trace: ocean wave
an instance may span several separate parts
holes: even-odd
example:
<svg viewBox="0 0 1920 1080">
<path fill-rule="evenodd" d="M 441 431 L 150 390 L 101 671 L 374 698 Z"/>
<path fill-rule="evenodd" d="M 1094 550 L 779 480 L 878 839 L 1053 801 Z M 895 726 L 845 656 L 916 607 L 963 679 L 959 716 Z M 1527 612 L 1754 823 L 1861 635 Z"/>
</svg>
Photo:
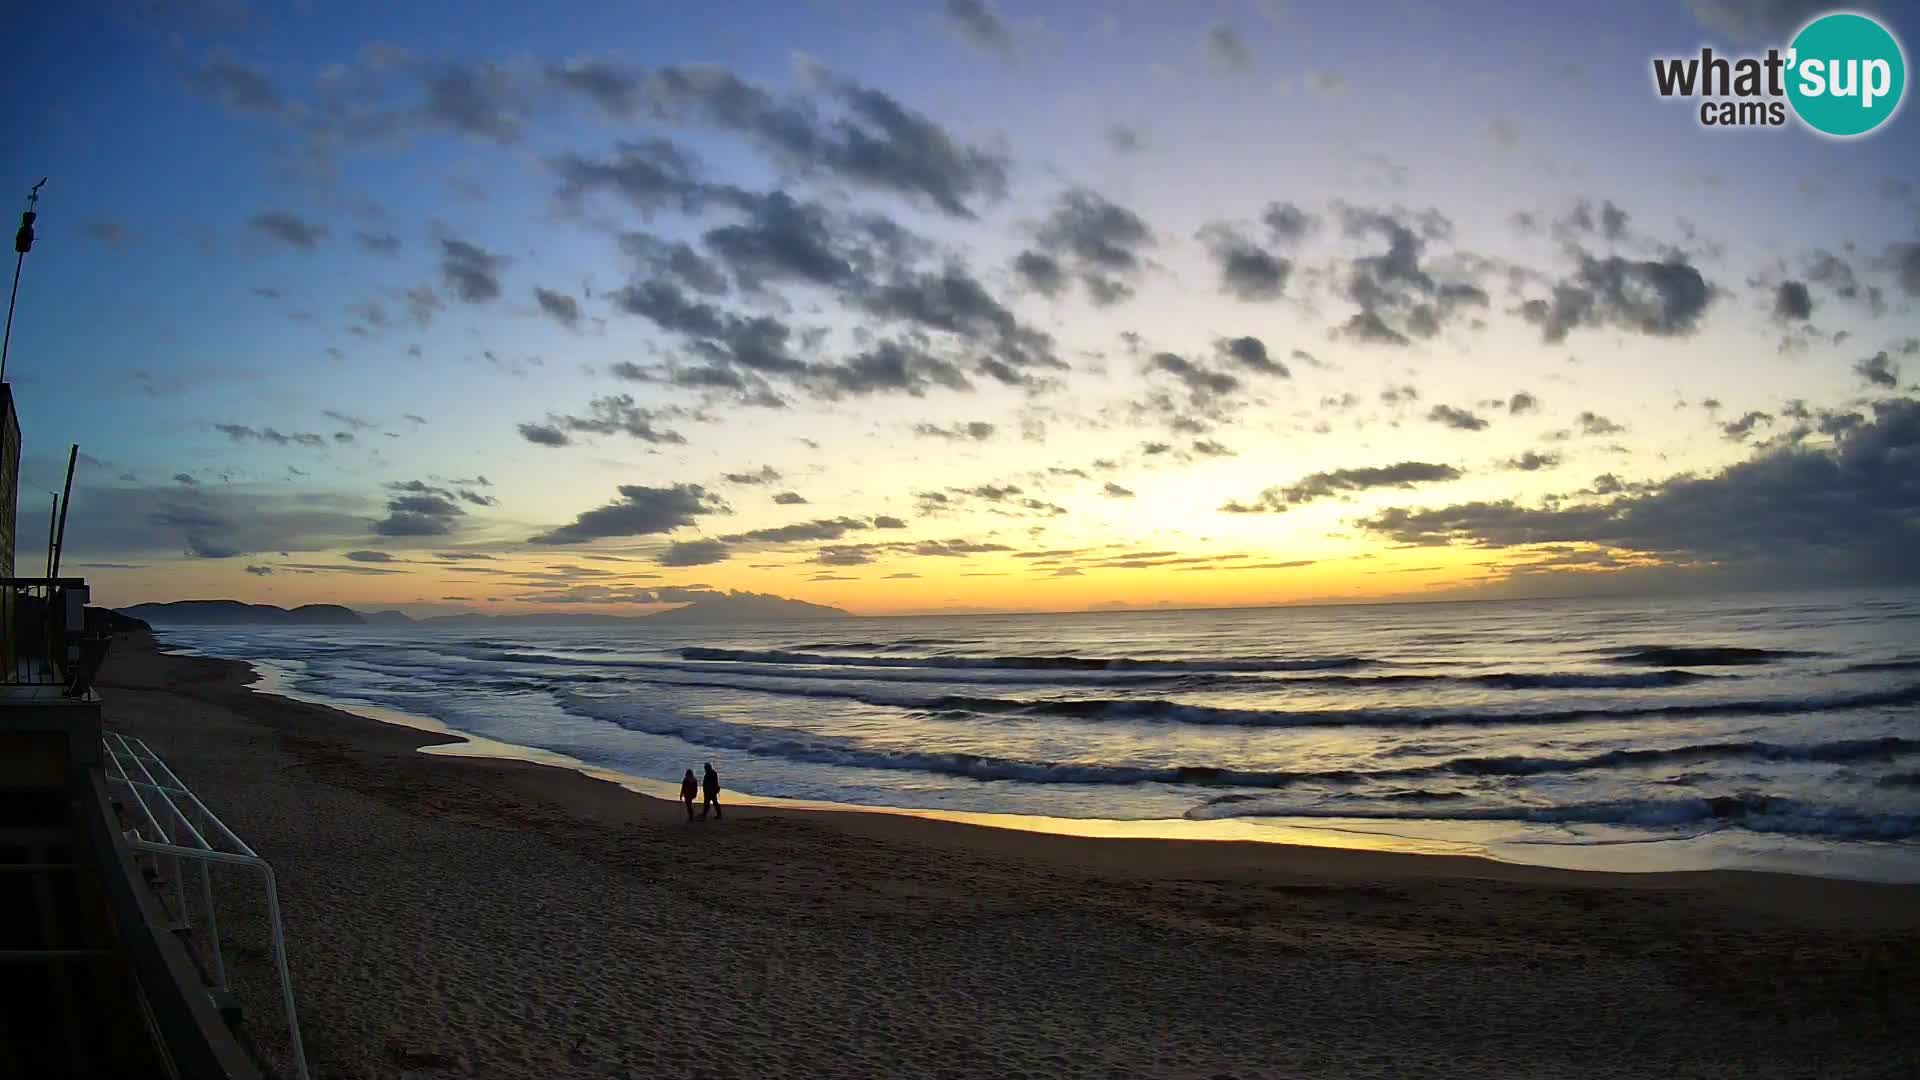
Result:
<svg viewBox="0 0 1920 1080">
<path fill-rule="evenodd" d="M 1339 670 L 1368 666 L 1378 661 L 1352 656 L 1292 658 L 1247 657 L 1212 659 L 1152 659 L 1127 657 L 1029 656 L 959 657 L 838 656 L 781 650 L 746 650 L 689 646 L 678 651 L 684 660 L 739 661 L 765 664 L 832 665 L 867 667 L 948 668 L 958 669 L 1001 668 L 1017 670 L 1243 672 Z"/>
<path fill-rule="evenodd" d="M 858 649 L 875 649 L 884 650 L 906 648 L 942 647 L 963 646 L 978 643 L 972 639 L 926 638 L 908 638 L 885 642 L 829 642 L 806 644 L 795 646 L 797 650 L 829 650 L 836 651 Z"/>
<path fill-rule="evenodd" d="M 1547 725 L 1590 720 L 1729 715 L 1785 715 L 1920 703 L 1920 683 L 1894 689 L 1798 698 L 1673 702 L 1628 706 L 1580 706 L 1543 710 L 1432 710 L 1396 707 L 1374 708 L 1279 710 L 1224 707 L 1157 698 L 1011 698 L 964 694 L 917 695 L 879 692 L 835 683 L 812 686 L 756 684 L 693 679 L 635 679 L 665 685 L 733 690 L 775 695 L 848 701 L 956 718 L 981 715 L 1068 719 L 1084 722 L 1131 722 L 1260 728 L 1307 727 L 1424 727 L 1458 725 Z"/>
<path fill-rule="evenodd" d="M 1694 745 L 1666 749 L 1624 750 L 1574 758 L 1510 757 L 1464 757 L 1427 765 L 1390 769 L 1248 770 L 1207 764 L 1150 766 L 1107 763 L 1037 761 L 967 753 L 938 753 L 880 748 L 837 737 L 673 715 L 657 709 L 634 710 L 618 699 L 568 694 L 561 703 L 570 712 L 633 730 L 680 738 L 693 743 L 810 763 L 931 773 L 985 780 L 1114 785 L 1152 784 L 1277 789 L 1307 784 L 1355 785 L 1453 777 L 1527 776 L 1722 759 L 1832 763 L 1885 760 L 1920 754 L 1920 741 L 1891 737 L 1796 746 L 1754 742 Z"/>
<path fill-rule="evenodd" d="M 1246 817 L 1375 820 L 1479 821 L 1579 825 L 1610 825 L 1656 829 L 1705 826 L 1716 828 L 1735 827 L 1749 831 L 1849 839 L 1903 840 L 1920 834 L 1920 815 L 1869 812 L 1843 807 L 1816 805 L 1765 795 L 1745 793 L 1728 796 L 1587 802 L 1546 806 L 1450 806 L 1361 805 L 1322 802 L 1306 803 L 1268 795 L 1226 795 L 1190 809 L 1185 816 L 1196 821 Z"/>
<path fill-rule="evenodd" d="M 1609 655 L 1614 663 L 1656 667 L 1741 666 L 1769 664 L 1780 660 L 1814 657 L 1821 654 L 1811 652 L 1726 646 L 1662 646 L 1598 650 Z"/>
<path fill-rule="evenodd" d="M 1891 672 L 1920 670 L 1920 658 L 1912 658 L 1887 661 L 1865 662 L 1848 665 L 1841 670 L 1849 672 Z"/>
</svg>

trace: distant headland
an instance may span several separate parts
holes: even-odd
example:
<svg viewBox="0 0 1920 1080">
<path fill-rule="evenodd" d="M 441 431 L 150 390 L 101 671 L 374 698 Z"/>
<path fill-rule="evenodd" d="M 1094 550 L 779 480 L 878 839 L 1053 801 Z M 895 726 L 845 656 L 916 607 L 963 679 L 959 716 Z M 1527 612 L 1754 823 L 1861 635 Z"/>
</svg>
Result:
<svg viewBox="0 0 1920 1080">
<path fill-rule="evenodd" d="M 417 619 L 395 610 L 363 612 L 339 605 L 313 604 L 291 608 L 226 600 L 185 600 L 166 603 L 143 603 L 115 610 L 155 626 L 301 626 L 316 627 L 373 626 L 385 628 L 499 625 L 609 626 L 638 622 L 692 624 L 772 622 L 853 617 L 843 609 L 765 594 L 718 592 L 686 605 L 649 614 L 630 616 L 599 613 L 457 614 Z"/>
</svg>

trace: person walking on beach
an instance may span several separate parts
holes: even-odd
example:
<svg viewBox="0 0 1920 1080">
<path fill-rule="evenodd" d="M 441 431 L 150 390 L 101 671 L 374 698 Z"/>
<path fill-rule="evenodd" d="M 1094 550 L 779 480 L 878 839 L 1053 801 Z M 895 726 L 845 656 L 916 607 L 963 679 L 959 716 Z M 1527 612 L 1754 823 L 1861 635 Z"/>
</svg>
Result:
<svg viewBox="0 0 1920 1080">
<path fill-rule="evenodd" d="M 681 797 L 685 806 L 688 820 L 692 821 L 694 817 L 694 800 L 698 794 L 699 788 L 693 771 L 689 768 L 684 775 L 681 787 Z"/>
<path fill-rule="evenodd" d="M 703 820 L 707 816 L 707 812 L 710 808 L 717 820 L 723 817 L 718 799 L 720 785 L 718 776 L 711 763 L 705 763 L 702 785 L 704 792 L 704 803 L 700 816 Z"/>
</svg>

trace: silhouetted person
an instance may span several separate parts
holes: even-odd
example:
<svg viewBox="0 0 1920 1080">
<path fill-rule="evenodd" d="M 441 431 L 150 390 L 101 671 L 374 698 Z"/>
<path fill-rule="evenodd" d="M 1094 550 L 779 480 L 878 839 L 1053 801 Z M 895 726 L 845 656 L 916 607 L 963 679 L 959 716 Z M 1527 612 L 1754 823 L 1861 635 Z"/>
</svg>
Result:
<svg viewBox="0 0 1920 1080">
<path fill-rule="evenodd" d="M 710 762 L 705 764 L 702 785 L 704 792 L 704 803 L 700 816 L 704 820 L 710 808 L 717 820 L 722 817 L 718 796 L 720 785 L 717 774 Z"/>
<path fill-rule="evenodd" d="M 693 771 L 689 768 L 684 775 L 681 787 L 681 797 L 685 806 L 688 820 L 694 820 L 694 801 L 699 792 L 699 786 Z"/>
</svg>

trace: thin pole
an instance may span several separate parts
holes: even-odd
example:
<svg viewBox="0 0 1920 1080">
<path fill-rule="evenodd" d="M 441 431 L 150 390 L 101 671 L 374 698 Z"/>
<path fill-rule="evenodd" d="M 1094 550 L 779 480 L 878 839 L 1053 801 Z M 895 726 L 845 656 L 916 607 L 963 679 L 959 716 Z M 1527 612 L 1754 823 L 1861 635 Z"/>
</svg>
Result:
<svg viewBox="0 0 1920 1080">
<path fill-rule="evenodd" d="M 57 523 L 61 499 L 57 493 L 51 493 L 53 498 L 49 524 L 49 540 L 47 550 L 47 571 L 46 576 L 50 581 L 54 575 L 54 567 L 53 563 Z"/>
<path fill-rule="evenodd" d="M 4 381 L 7 356 L 10 345 L 11 327 L 25 254 L 31 249 L 34 238 L 34 224 L 37 218 L 36 207 L 41 189 L 48 180 L 44 177 L 30 189 L 27 208 L 23 213 L 21 225 L 16 234 L 15 243 L 17 255 L 4 334 L 0 339 L 0 382 Z"/>
<path fill-rule="evenodd" d="M 15 273 L 13 279 L 5 328 L 4 339 L 0 339 L 0 382 L 4 382 L 7 352 L 10 345 L 11 328 L 25 252 L 21 251 L 17 256 Z"/>
<path fill-rule="evenodd" d="M 55 542 L 53 566 L 49 578 L 58 578 L 62 551 L 64 544 L 64 534 L 78 452 L 78 444 L 73 444 L 70 451 L 70 456 L 63 495 L 61 499 L 57 538 Z"/>
</svg>

